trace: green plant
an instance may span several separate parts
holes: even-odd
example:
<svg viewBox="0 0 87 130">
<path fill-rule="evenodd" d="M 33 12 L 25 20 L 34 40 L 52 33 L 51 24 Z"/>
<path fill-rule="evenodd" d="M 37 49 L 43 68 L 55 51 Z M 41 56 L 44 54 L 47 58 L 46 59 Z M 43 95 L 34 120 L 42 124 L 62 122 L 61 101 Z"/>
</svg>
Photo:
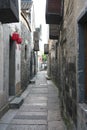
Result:
<svg viewBox="0 0 87 130">
<path fill-rule="evenodd" d="M 47 61 L 47 56 L 48 55 L 44 54 L 42 56 L 42 61 Z"/>
</svg>

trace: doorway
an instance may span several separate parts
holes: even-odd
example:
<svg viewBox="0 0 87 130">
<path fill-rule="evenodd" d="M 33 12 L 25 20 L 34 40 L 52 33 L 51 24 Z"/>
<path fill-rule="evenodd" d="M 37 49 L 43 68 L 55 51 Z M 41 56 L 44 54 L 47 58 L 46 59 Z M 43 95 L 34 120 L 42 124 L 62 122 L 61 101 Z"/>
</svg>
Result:
<svg viewBox="0 0 87 130">
<path fill-rule="evenodd" d="M 87 102 L 87 21 L 84 25 L 84 34 L 85 42 L 84 46 L 85 50 L 84 49 L 85 53 L 85 102 Z"/>
<path fill-rule="evenodd" d="M 14 96 L 15 94 L 15 42 L 10 40 L 9 49 L 9 96 Z"/>
<path fill-rule="evenodd" d="M 79 15 L 78 24 L 78 35 L 79 33 L 78 38 L 79 47 L 78 54 L 78 75 L 79 89 L 79 102 L 82 103 L 84 102 L 87 103 L 87 12 L 84 12 L 82 16 L 82 13 L 80 17 Z"/>
</svg>

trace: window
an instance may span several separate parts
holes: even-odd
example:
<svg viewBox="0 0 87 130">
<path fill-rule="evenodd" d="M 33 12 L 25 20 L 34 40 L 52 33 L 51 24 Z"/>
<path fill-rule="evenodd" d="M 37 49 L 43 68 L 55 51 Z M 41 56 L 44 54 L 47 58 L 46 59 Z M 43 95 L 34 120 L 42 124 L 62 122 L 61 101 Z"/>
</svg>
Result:
<svg viewBox="0 0 87 130">
<path fill-rule="evenodd" d="M 27 60 L 27 45 L 25 45 L 25 60 Z"/>
<path fill-rule="evenodd" d="M 57 61 L 58 50 L 57 52 L 58 46 L 58 42 L 56 42 L 56 46 L 55 50 L 56 48 L 55 53 L 55 58 Z"/>
</svg>

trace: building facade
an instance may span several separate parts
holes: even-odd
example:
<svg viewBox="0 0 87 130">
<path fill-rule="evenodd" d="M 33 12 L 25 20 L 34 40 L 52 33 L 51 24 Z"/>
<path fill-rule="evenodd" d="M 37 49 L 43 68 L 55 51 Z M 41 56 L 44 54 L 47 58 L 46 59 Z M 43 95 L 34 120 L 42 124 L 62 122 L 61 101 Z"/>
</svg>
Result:
<svg viewBox="0 0 87 130">
<path fill-rule="evenodd" d="M 24 0 L 25 1 L 21 1 L 21 34 L 23 38 L 23 40 L 21 48 L 21 85 L 22 89 L 25 89 L 29 83 L 30 77 L 30 65 L 31 57 L 32 45 L 31 36 L 32 32 L 31 27 L 31 16 L 30 18 L 31 13 L 32 1 L 28 1 Z"/>
<path fill-rule="evenodd" d="M 20 0 L 12 1 L 6 1 L 8 0 L 4 1 L 6 2 L 0 1 L 0 11 L 1 15 L 0 20 L 0 52 L 0 58 L 1 62 L 0 67 L 0 116 L 2 116 L 4 112 L 5 111 L 7 110 L 9 106 L 8 107 L 10 97 L 15 95 L 18 94 L 21 88 L 20 77 L 20 51 L 16 48 L 18 45 L 18 44 L 14 39 L 13 41 L 12 36 L 14 32 L 14 31 L 18 31 L 19 34 L 20 33 L 19 28 L 20 28 L 20 24 L 18 24 L 19 20 Z M 11 25 L 10 23 L 16 23 Z M 14 8 L 12 11 L 12 7 Z M 17 71 L 17 67 L 18 65 L 18 69 Z M 18 61 L 18 56 L 19 58 L 19 60 Z M 6 17 L 3 16 L 6 15 Z M 17 29 L 18 27 L 18 30 Z"/>
<path fill-rule="evenodd" d="M 34 72 L 31 72 L 31 67 L 33 68 L 32 71 L 34 71 L 34 70 L 36 66 L 34 66 L 34 62 L 31 65 L 31 61 L 34 61 L 36 57 L 35 56 L 36 54 L 33 49 L 34 48 L 33 33 L 34 29 L 35 31 L 34 19 L 34 15 L 33 4 L 32 0 L 27 1 L 13 0 L 7 0 L 4 2 L 5 1 L 0 1 L 0 15 L 1 13 L 0 20 L 0 117 L 2 116 L 7 109 L 9 109 L 9 102 L 17 96 L 26 88 L 29 83 L 29 81 L 35 74 Z M 7 15 L 6 16 L 6 17 L 3 16 Z M 27 4 L 25 3 L 28 2 Z"/>
<path fill-rule="evenodd" d="M 59 31 L 59 33 L 57 33 L 58 41 L 55 45 L 55 41 L 52 36 L 52 38 L 50 38 L 49 46 L 50 45 L 49 52 L 49 70 L 48 72 L 52 79 L 54 80 L 58 87 L 61 101 L 61 111 L 66 125 L 68 130 L 86 130 L 87 128 L 87 94 L 86 75 L 86 48 L 87 40 L 86 42 L 87 16 L 87 1 L 83 0 L 84 1 L 79 0 L 75 1 L 75 0 L 72 1 L 68 0 L 64 0 L 63 10 L 63 19 L 62 19 L 60 24 L 58 23 L 58 28 L 60 25 Z M 55 75 L 55 70 L 58 73 L 56 74 Z M 50 48 L 53 48 L 54 45 L 54 49 L 51 49 Z M 51 8 L 50 4 L 49 7 Z M 55 24 L 57 23 L 52 23 Z M 52 66 L 53 63 L 53 68 Z"/>
</svg>

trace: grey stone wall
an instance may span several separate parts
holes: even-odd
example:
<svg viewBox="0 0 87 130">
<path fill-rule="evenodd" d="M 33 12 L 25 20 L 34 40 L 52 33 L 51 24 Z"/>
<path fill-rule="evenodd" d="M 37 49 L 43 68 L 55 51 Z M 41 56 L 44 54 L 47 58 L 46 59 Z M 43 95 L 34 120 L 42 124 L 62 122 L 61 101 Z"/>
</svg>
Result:
<svg viewBox="0 0 87 130">
<path fill-rule="evenodd" d="M 78 95 L 77 102 L 78 100 L 78 105 L 77 109 L 78 115 L 77 129 L 80 130 L 84 130 L 82 129 L 86 130 L 87 128 L 87 103 L 85 103 L 85 84 L 84 80 L 85 74 L 84 66 L 85 62 L 84 57 L 84 38 L 82 37 L 84 37 L 83 33 L 84 34 L 82 30 L 84 22 L 81 23 L 83 24 L 78 24 L 78 21 L 82 19 L 82 18 L 84 15 L 86 20 L 87 19 L 87 15 L 85 17 L 85 14 L 87 14 L 87 5 L 87 1 L 83 0 L 84 1 L 80 0 L 77 0 L 75 4 L 74 5 L 76 9 L 75 12 L 75 29 L 76 27 L 75 33 L 75 37 L 76 41 L 75 42 L 77 51 L 76 55 L 77 53 L 77 87 L 78 93 L 77 97 Z"/>
<path fill-rule="evenodd" d="M 64 3 L 64 20 L 61 32 L 59 51 L 59 59 L 58 68 L 59 78 L 59 84 L 61 100 L 62 112 L 66 123 L 69 130 L 76 130 L 74 129 L 81 130 L 86 130 L 87 128 L 87 118 L 86 120 L 87 115 L 86 110 L 87 112 L 87 105 L 84 101 L 85 94 L 84 89 L 85 84 L 84 79 L 84 56 L 84 41 L 82 36 L 83 34 L 82 29 L 81 31 L 82 26 L 80 27 L 78 23 L 78 21 L 87 11 L 87 1 L 83 0 L 84 1 L 80 0 L 75 1 L 65 0 Z M 86 20 L 86 17 L 85 18 Z"/>
<path fill-rule="evenodd" d="M 74 1 L 65 0 L 64 5 L 64 22 L 63 27 L 61 31 L 60 48 L 60 77 L 61 77 L 60 81 L 61 95 L 62 111 L 64 118 L 66 122 L 67 128 L 71 130 L 77 128 L 77 95 L 76 78 L 76 56 L 75 39 L 75 31 L 74 24 L 75 26 L 74 13 Z"/>
<path fill-rule="evenodd" d="M 58 65 L 57 67 L 58 63 L 57 54 L 55 53 L 57 53 L 56 49 L 57 51 L 57 47 L 58 41 L 56 40 L 49 40 L 49 50 L 48 63 L 48 76 L 50 76 L 57 85 L 58 81 L 57 83 L 58 79 L 58 70 L 57 72 Z"/>
<path fill-rule="evenodd" d="M 34 50 L 31 49 L 30 60 L 30 79 L 31 79 L 35 76 L 37 67 L 36 65 L 37 63 L 36 59 L 37 60 L 36 58 L 38 57 L 36 57 L 37 55 L 36 56 Z"/>
<path fill-rule="evenodd" d="M 29 84 L 30 74 L 30 64 L 31 50 L 32 50 L 31 45 L 31 33 L 29 29 L 21 22 L 21 35 L 23 39 L 23 41 L 21 47 L 21 86 L 23 90 L 26 86 L 27 88 L 28 82 Z M 27 40 L 27 45 L 26 43 Z"/>
<path fill-rule="evenodd" d="M 53 52 L 51 49 L 51 58 L 50 63 L 52 64 L 51 67 L 51 75 L 52 79 L 56 82 L 58 82 L 58 87 L 60 91 L 59 90 L 61 101 L 61 103 L 62 113 L 67 126 L 67 129 L 69 130 L 81 129 L 83 128 L 78 127 L 78 122 L 81 120 L 78 117 L 78 112 L 77 114 L 78 108 L 78 103 L 80 102 L 77 102 L 79 97 L 78 96 L 79 87 L 78 74 L 78 41 L 77 43 L 78 36 L 78 32 L 76 31 L 78 28 L 77 17 L 78 19 L 78 14 L 81 10 L 81 6 L 83 5 L 84 7 L 85 3 L 83 4 L 84 1 L 80 3 L 79 2 L 81 1 L 75 1 L 65 0 L 64 3 L 64 19 L 62 27 L 60 34 L 60 37 L 59 42 L 57 48 L 57 53 L 55 47 Z M 56 58 L 52 56 L 55 55 L 55 51 L 57 54 L 57 61 Z M 79 111 L 80 113 L 82 117 L 81 111 Z M 52 42 L 55 44 L 55 41 Z M 79 8 L 79 12 L 78 10 Z"/>
</svg>

